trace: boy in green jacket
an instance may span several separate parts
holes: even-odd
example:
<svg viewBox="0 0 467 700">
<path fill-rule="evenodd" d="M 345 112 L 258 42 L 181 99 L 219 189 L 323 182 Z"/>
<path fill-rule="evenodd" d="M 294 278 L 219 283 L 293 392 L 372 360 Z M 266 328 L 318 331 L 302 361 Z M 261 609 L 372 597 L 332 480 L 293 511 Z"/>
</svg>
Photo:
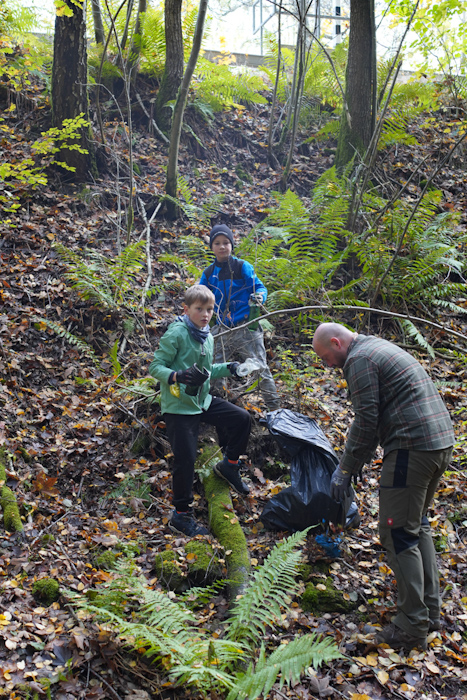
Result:
<svg viewBox="0 0 467 700">
<path fill-rule="evenodd" d="M 238 459 L 246 450 L 251 427 L 251 418 L 247 411 L 209 393 L 209 380 L 230 376 L 237 376 L 236 372 L 239 362 L 213 364 L 213 352 L 214 342 L 208 326 L 214 311 L 214 295 L 206 286 L 194 285 L 185 291 L 184 314 L 171 324 L 161 339 L 148 372 L 159 380 L 161 389 L 161 410 L 174 457 L 172 477 L 174 510 L 169 524 L 171 529 L 191 537 L 209 532 L 196 521 L 192 514 L 194 466 L 196 460 L 199 426 L 201 422 L 216 426 L 220 444 L 224 452 L 224 459 L 214 466 L 214 472 L 227 481 L 236 492 L 242 495 L 248 494 L 249 490 L 240 477 Z"/>
</svg>

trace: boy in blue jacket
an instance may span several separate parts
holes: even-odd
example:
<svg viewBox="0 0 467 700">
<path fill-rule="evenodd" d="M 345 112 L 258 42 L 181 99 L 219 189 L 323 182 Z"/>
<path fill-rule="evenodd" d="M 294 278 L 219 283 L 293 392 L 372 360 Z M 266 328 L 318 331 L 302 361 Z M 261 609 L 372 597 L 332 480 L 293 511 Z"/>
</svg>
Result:
<svg viewBox="0 0 467 700">
<path fill-rule="evenodd" d="M 250 304 L 263 304 L 267 297 L 267 289 L 257 276 L 251 264 L 232 255 L 234 244 L 233 231 L 224 224 L 218 224 L 210 231 L 210 246 L 217 260 L 203 271 L 200 282 L 214 293 L 217 324 L 211 329 L 214 336 L 227 329 L 232 330 L 215 341 L 215 361 L 220 362 L 232 359 L 236 354 L 243 362 L 247 357 L 256 359 L 260 365 L 259 376 L 259 387 L 268 410 L 272 411 L 281 407 L 275 384 L 267 364 L 263 335 L 263 331 L 260 325 L 256 328 L 249 327 L 238 329 L 234 328 L 249 320 Z"/>
<path fill-rule="evenodd" d="M 214 472 L 226 480 L 237 493 L 245 496 L 250 491 L 240 477 L 238 457 L 245 453 L 251 428 L 251 418 L 247 411 L 209 393 L 209 377 L 213 379 L 236 375 L 237 362 L 213 364 L 214 341 L 209 326 L 214 310 L 214 295 L 205 286 L 195 285 L 185 291 L 184 314 L 171 324 L 161 339 L 148 372 L 160 381 L 161 409 L 174 457 L 172 479 L 174 508 L 169 525 L 173 530 L 191 537 L 209 532 L 193 518 L 192 512 L 194 468 L 196 458 L 199 427 L 201 422 L 215 426 L 224 452 L 224 459 L 214 466 Z"/>
</svg>

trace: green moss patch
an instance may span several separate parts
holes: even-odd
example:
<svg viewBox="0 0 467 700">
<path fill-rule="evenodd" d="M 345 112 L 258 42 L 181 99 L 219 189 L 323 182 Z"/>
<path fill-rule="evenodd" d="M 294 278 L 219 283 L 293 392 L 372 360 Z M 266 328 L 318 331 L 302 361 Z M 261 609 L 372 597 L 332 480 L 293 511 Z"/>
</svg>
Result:
<svg viewBox="0 0 467 700">
<path fill-rule="evenodd" d="M 23 532 L 23 527 L 17 503 L 16 497 L 13 491 L 5 485 L 6 479 L 6 452 L 4 448 L 0 448 L 0 505 L 2 509 L 4 525 L 6 530 L 12 532 Z"/>
<path fill-rule="evenodd" d="M 210 585 L 216 580 L 222 577 L 222 567 L 216 555 L 212 546 L 206 541 L 190 541 L 185 545 L 184 549 L 187 556 L 188 579 L 195 585 Z"/>
<path fill-rule="evenodd" d="M 180 555 L 172 550 L 168 549 L 156 555 L 154 562 L 154 567 L 156 575 L 164 587 L 177 592 L 182 592 L 188 589 L 188 580 L 182 569 Z"/>
<path fill-rule="evenodd" d="M 312 582 L 308 583 L 302 596 L 300 604 L 303 610 L 307 612 L 317 613 L 326 612 L 334 612 L 345 613 L 355 608 L 355 603 L 346 600 L 342 592 L 334 588 L 331 577 L 321 579 L 316 577 Z"/>
<path fill-rule="evenodd" d="M 52 578 L 44 578 L 37 581 L 33 584 L 32 591 L 33 595 L 40 603 L 46 607 L 57 601 L 60 595 L 60 587 L 58 581 Z"/>
<path fill-rule="evenodd" d="M 164 587 L 177 592 L 182 592 L 193 586 L 210 585 L 223 576 L 223 569 L 213 548 L 207 541 L 188 541 L 181 552 L 175 552 L 169 549 L 156 555 L 154 562 L 155 573 Z"/>
<path fill-rule="evenodd" d="M 96 564 L 101 570 L 108 571 L 114 569 L 117 558 L 117 554 L 109 549 L 96 557 Z"/>
</svg>

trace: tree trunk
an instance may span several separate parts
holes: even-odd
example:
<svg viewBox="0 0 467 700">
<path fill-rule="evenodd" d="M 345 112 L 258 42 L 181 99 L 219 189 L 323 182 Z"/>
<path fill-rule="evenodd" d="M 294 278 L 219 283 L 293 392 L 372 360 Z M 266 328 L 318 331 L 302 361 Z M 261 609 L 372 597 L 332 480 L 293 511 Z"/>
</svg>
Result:
<svg viewBox="0 0 467 700">
<path fill-rule="evenodd" d="M 72 119 L 83 113 L 85 119 L 89 120 L 87 89 L 87 50 L 85 32 L 85 17 L 83 7 L 66 0 L 73 12 L 72 16 L 57 16 L 55 23 L 54 50 L 52 77 L 52 118 L 54 127 L 61 128 L 65 119 Z M 89 127 L 83 127 L 81 131 L 81 138 L 76 142 L 81 148 L 86 149 L 88 153 L 83 153 L 65 148 L 61 149 L 60 156 L 67 165 L 75 169 L 74 178 L 79 181 L 85 180 L 90 175 L 97 175 L 93 144 L 91 131 Z"/>
<path fill-rule="evenodd" d="M 201 45 L 203 35 L 205 19 L 208 5 L 208 0 L 200 0 L 197 21 L 194 34 L 192 47 L 189 59 L 178 94 L 174 110 L 168 157 L 166 185 L 166 193 L 174 199 L 177 195 L 178 167 L 178 157 L 182 125 L 184 112 L 188 96 L 188 90 L 196 65 Z M 176 205 L 169 201 L 167 207 L 169 217 L 176 218 L 178 214 Z"/>
<path fill-rule="evenodd" d="M 91 0 L 95 39 L 96 43 L 103 45 L 105 44 L 105 32 L 102 17 L 101 9 L 100 5 L 99 0 Z"/>
<path fill-rule="evenodd" d="M 336 158 L 336 166 L 339 171 L 351 160 L 356 153 L 362 154 L 369 145 L 374 127 L 375 114 L 373 113 L 374 97 L 376 93 L 375 38 L 374 11 L 373 0 L 351 0 L 350 21 L 349 49 L 346 73 L 346 83 L 345 94 L 350 117 L 350 124 L 346 113 L 342 115 Z"/>
<path fill-rule="evenodd" d="M 147 9 L 147 0 L 139 0 L 134 30 L 132 36 L 128 59 L 130 72 L 136 71 L 138 65 L 141 48 L 141 44 L 143 31 L 143 24 L 142 19 Z"/>
<path fill-rule="evenodd" d="M 156 122 L 163 131 L 167 131 L 170 127 L 172 111 L 169 107 L 164 106 L 170 101 L 176 98 L 182 80 L 184 67 L 184 56 L 181 15 L 182 0 L 165 0 L 165 25 L 166 57 L 164 71 L 156 103 Z"/>
</svg>

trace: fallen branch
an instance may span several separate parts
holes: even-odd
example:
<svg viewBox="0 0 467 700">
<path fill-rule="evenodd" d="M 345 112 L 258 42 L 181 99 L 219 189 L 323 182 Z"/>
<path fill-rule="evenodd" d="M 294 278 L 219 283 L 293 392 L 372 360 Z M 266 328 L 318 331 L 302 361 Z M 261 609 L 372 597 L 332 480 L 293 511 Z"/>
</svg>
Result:
<svg viewBox="0 0 467 700">
<path fill-rule="evenodd" d="M 333 310 L 347 310 L 376 313 L 377 314 L 394 318 L 398 318 L 427 325 L 441 331 L 467 341 L 467 336 L 450 328 L 434 322 L 418 317 L 405 314 L 401 314 L 371 307 L 363 306 L 356 306 L 341 304 L 329 304 L 325 305 L 315 305 L 284 309 L 275 310 L 267 313 L 243 324 L 235 326 L 235 328 L 227 328 L 223 331 L 216 334 L 216 339 L 239 329 L 244 328 L 263 319 L 267 319 L 273 316 L 283 314 L 289 314 L 306 311 Z"/>
<path fill-rule="evenodd" d="M 216 446 L 210 446 L 205 449 L 197 466 L 204 488 L 209 510 L 209 528 L 226 552 L 225 557 L 227 566 L 230 598 L 233 602 L 237 596 L 242 593 L 248 582 L 250 570 L 250 563 L 247 542 L 242 528 L 235 513 L 232 502 L 228 483 L 221 478 L 215 475 L 210 467 L 220 458 L 217 453 L 221 450 Z"/>
</svg>

